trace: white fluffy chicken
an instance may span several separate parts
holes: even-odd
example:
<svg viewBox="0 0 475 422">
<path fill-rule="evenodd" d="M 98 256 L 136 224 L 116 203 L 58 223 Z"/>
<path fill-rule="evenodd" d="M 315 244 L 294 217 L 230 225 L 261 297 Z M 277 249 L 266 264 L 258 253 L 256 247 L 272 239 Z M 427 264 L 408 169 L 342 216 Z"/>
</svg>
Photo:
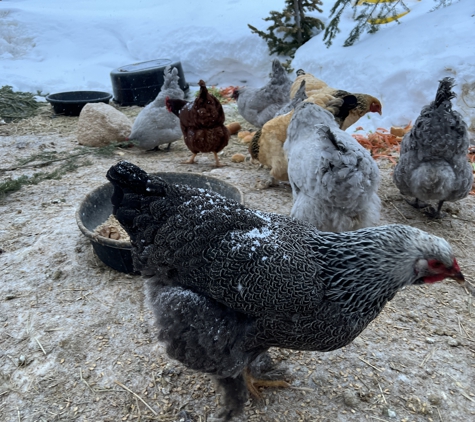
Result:
<svg viewBox="0 0 475 422">
<path fill-rule="evenodd" d="M 470 142 L 467 127 L 461 116 L 457 111 L 453 110 L 451 100 L 456 96 L 452 91 L 454 83 L 454 78 L 446 77 L 441 80 L 437 92 L 435 101 L 423 108 L 412 129 L 404 137 L 401 143 L 400 159 L 394 171 L 394 181 L 403 195 L 415 197 L 415 201 L 407 203 L 417 208 L 428 208 L 427 214 L 431 217 L 440 219 L 442 206 L 445 201 L 455 201 L 465 198 L 470 192 L 473 182 L 472 168 L 466 157 Z M 436 209 L 420 201 L 432 201 L 439 201 Z"/>
<path fill-rule="evenodd" d="M 255 126 L 262 127 L 267 121 L 271 120 L 282 107 L 289 102 L 290 96 L 290 90 L 292 83 L 288 76 L 286 71 L 279 61 L 275 59 L 272 64 L 272 73 L 269 82 L 264 86 L 258 89 L 257 88 L 245 87 L 235 89 L 233 93 L 233 97 L 237 102 L 238 110 L 244 119 Z"/>
<path fill-rule="evenodd" d="M 179 85 L 178 69 L 167 66 L 164 72 L 164 82 L 159 93 L 153 102 L 149 104 L 139 113 L 134 122 L 131 133 L 128 139 L 134 141 L 138 141 L 138 147 L 147 150 L 159 150 L 159 145 L 168 144 L 168 150 L 172 142 L 182 138 L 182 133 L 178 117 L 168 111 L 165 105 L 165 98 L 184 99 L 184 94 Z"/>
<path fill-rule="evenodd" d="M 286 141 L 284 145 L 288 160 L 288 176 L 292 187 L 294 203 L 291 212 L 292 217 L 310 223 L 322 231 L 343 232 L 376 225 L 379 220 L 380 210 L 380 200 L 377 194 L 380 178 L 378 166 L 367 151 L 350 135 L 340 129 L 332 114 L 315 104 L 303 102 L 297 106 L 288 128 Z"/>
</svg>

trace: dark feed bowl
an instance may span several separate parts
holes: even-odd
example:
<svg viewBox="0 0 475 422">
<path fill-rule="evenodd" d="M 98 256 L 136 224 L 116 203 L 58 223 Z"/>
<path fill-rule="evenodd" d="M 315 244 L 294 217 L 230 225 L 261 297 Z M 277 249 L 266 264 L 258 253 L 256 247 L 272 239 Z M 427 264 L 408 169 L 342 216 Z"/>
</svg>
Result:
<svg viewBox="0 0 475 422">
<path fill-rule="evenodd" d="M 105 264 L 118 271 L 126 273 L 134 273 L 131 254 L 131 246 L 130 241 L 116 240 L 100 236 L 93 231 L 106 221 L 112 213 L 112 205 L 110 200 L 113 192 L 113 186 L 109 182 L 91 191 L 81 203 L 76 213 L 76 218 L 79 228 L 82 232 L 91 242 L 94 250 L 97 255 Z M 187 185 L 192 187 L 208 189 L 240 203 L 244 203 L 242 192 L 236 187 L 228 183 L 218 179 L 204 175 L 195 173 L 185 173 L 163 172 L 161 173 L 154 173 L 170 183 Z"/>
<path fill-rule="evenodd" d="M 173 68 L 177 68 L 179 78 L 179 86 L 185 93 L 189 90 L 189 86 L 186 82 L 181 63 L 180 61 L 172 63 L 169 59 L 158 59 L 154 60 L 127 65 L 118 68 L 111 71 L 110 75 L 114 94 L 114 101 L 123 106 L 129 106 L 134 105 L 143 106 L 148 104 L 154 100 L 160 91 L 164 81 L 164 69 L 169 65 Z"/>
<path fill-rule="evenodd" d="M 82 109 L 87 103 L 97 103 L 102 102 L 108 104 L 113 95 L 106 92 L 92 91 L 71 91 L 67 92 L 57 93 L 46 96 L 46 100 L 53 106 L 55 114 L 60 114 L 70 116 L 79 116 Z"/>
</svg>

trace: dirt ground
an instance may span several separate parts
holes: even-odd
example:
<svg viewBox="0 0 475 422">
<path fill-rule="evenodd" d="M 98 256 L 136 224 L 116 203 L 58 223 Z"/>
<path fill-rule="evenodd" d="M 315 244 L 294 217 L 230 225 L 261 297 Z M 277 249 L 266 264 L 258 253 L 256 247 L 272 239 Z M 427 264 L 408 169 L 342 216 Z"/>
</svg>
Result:
<svg viewBox="0 0 475 422">
<path fill-rule="evenodd" d="M 212 155 L 199 155 L 197 165 L 178 165 L 189 153 L 182 141 L 173 142 L 170 151 L 142 152 L 136 149 L 118 149 L 110 156 L 89 156 L 90 163 L 66 174 L 59 180 L 46 180 L 36 185 L 26 186 L 0 200 L 0 420 L 7 422 L 40 421 L 186 421 L 177 414 L 184 409 L 192 421 L 205 421 L 216 411 L 217 401 L 213 384 L 206 375 L 196 373 L 167 358 L 157 340 L 151 311 L 144 302 L 143 279 L 117 272 L 104 265 L 95 255 L 89 242 L 78 229 L 74 213 L 87 193 L 106 182 L 105 175 L 109 167 L 121 159 L 126 159 L 149 171 L 177 171 L 205 173 L 227 181 L 243 190 L 246 206 L 266 211 L 288 214 L 292 205 L 291 188 L 286 184 L 263 190 L 255 189 L 257 179 L 265 177 L 268 171 L 249 162 L 232 163 L 230 157 L 236 152 L 247 153 L 247 147 L 234 136 L 221 156 L 227 167 L 214 169 Z M 291 388 L 263 391 L 261 401 L 249 400 L 242 421 L 402 421 L 435 421 L 446 422 L 475 420 L 475 311 L 472 299 L 456 282 L 446 281 L 430 286 L 411 287 L 400 292 L 377 319 L 349 346 L 329 354 L 272 349 L 272 356 L 290 369 Z M 406 204 L 391 181 L 392 165 L 387 161 L 379 161 L 383 179 L 380 191 L 383 205 L 381 223 L 400 223 L 412 225 L 448 239 L 454 247 L 459 264 L 469 281 L 475 281 L 473 252 L 475 245 L 475 196 L 445 207 L 449 217 L 433 222 Z M 1 169 L 15 167 L 18 159 L 50 151 L 77 151 L 76 117 L 53 117 L 50 108 L 44 105 L 39 116 L 27 121 L 0 126 Z M 54 164 L 44 168 L 30 167 L 0 172 L 2 181 L 51 168 Z M 239 120 L 234 105 L 225 108 L 229 121 Z M 140 109 L 133 107 L 122 110 L 133 118 Z"/>
</svg>

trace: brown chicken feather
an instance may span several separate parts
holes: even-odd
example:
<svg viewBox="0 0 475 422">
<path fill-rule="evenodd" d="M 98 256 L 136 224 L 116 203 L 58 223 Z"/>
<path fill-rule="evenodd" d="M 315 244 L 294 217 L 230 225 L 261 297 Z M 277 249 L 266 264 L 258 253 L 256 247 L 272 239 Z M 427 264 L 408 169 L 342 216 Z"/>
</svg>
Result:
<svg viewBox="0 0 475 422">
<path fill-rule="evenodd" d="M 251 156 L 252 159 L 257 160 L 258 160 L 259 148 L 259 141 L 262 131 L 262 129 L 260 129 L 255 132 L 249 145 L 249 152 Z"/>
<path fill-rule="evenodd" d="M 222 165 L 219 161 L 217 154 L 227 145 L 230 137 L 229 131 L 224 124 L 225 118 L 224 111 L 219 100 L 208 92 L 205 82 L 201 79 L 199 83 L 200 88 L 200 92 L 194 102 L 188 102 L 181 100 L 166 98 L 166 106 L 168 110 L 178 116 L 180 120 L 180 125 L 184 138 L 184 142 L 193 154 L 191 158 L 183 163 L 189 164 L 193 164 L 195 158 L 198 153 L 212 152 L 215 157 L 217 167 Z"/>
<path fill-rule="evenodd" d="M 356 122 L 368 112 L 376 112 L 382 115 L 382 106 L 380 101 L 371 95 L 358 93 L 350 93 L 347 91 L 335 89 L 329 86 L 323 81 L 300 69 L 297 72 L 297 77 L 292 85 L 290 93 L 291 99 L 295 95 L 299 88 L 302 81 L 305 80 L 306 84 L 306 93 L 308 97 L 307 102 L 312 102 L 323 107 L 322 103 L 328 102 L 331 97 L 336 98 L 343 98 L 349 95 L 354 95 L 357 99 L 357 104 L 355 108 L 351 110 L 348 115 L 340 126 L 341 130 L 345 130 L 350 126 Z"/>
</svg>

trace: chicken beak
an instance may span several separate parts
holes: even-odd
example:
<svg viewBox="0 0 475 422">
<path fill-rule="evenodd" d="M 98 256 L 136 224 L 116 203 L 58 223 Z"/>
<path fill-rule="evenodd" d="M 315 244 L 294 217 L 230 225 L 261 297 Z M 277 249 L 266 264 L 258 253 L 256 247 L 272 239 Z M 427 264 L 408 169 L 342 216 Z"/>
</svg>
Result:
<svg viewBox="0 0 475 422">
<path fill-rule="evenodd" d="M 450 278 L 451 278 L 459 283 L 459 284 L 464 285 L 465 283 L 465 279 L 463 275 L 460 271 L 455 271 L 447 276 Z"/>
<path fill-rule="evenodd" d="M 461 286 L 466 284 L 465 279 L 460 269 L 460 267 L 458 263 L 455 258 L 454 258 L 452 267 L 448 269 L 448 271 L 446 275 L 447 278 L 451 278 L 458 282 Z"/>
</svg>

